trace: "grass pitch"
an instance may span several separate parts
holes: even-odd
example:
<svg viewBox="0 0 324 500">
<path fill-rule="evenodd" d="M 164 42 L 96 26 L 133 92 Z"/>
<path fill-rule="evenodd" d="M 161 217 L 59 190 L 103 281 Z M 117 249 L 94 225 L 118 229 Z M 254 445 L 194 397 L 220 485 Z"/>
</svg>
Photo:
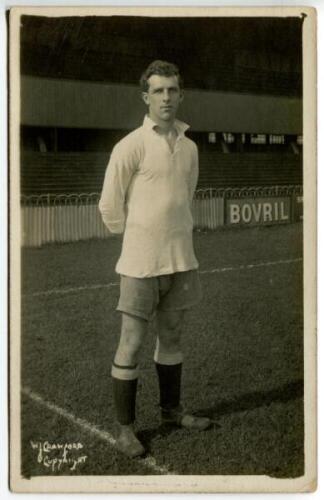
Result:
<svg viewBox="0 0 324 500">
<path fill-rule="evenodd" d="M 303 321 L 302 228 L 300 224 L 282 226 L 226 229 L 210 232 L 194 232 L 195 246 L 200 267 L 204 298 L 200 305 L 188 313 L 184 324 L 183 347 L 185 358 L 183 381 L 183 395 L 186 406 L 198 414 L 211 416 L 214 423 L 211 429 L 203 433 L 190 433 L 186 430 L 162 428 L 159 423 L 158 388 L 152 359 L 155 339 L 153 328 L 148 338 L 142 356 L 137 408 L 139 435 L 157 467 L 150 467 L 143 459 L 131 460 L 121 456 L 102 435 L 114 435 L 114 413 L 111 396 L 110 367 L 119 337 L 120 317 L 115 311 L 118 298 L 118 278 L 113 269 L 120 251 L 121 239 L 117 237 L 99 241 L 90 241 L 23 250 L 22 377 L 22 385 L 31 392 L 22 394 L 22 472 L 25 477 L 37 475 L 125 475 L 170 473 L 227 475 L 263 474 L 279 478 L 299 477 L 304 474 L 303 367 Z M 34 443 L 81 443 L 85 461 L 73 467 L 73 462 L 53 465 L 48 459 L 62 455 L 62 451 L 54 450 L 40 454 Z M 81 453 L 71 449 L 68 457 L 77 458 Z M 81 422 L 85 422 L 98 432 L 91 432 Z"/>
</svg>

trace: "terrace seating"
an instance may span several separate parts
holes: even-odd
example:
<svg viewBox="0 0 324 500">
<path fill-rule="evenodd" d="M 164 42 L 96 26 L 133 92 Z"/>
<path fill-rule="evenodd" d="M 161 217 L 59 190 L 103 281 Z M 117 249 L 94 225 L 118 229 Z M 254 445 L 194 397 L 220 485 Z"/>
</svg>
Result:
<svg viewBox="0 0 324 500">
<path fill-rule="evenodd" d="M 66 193 L 97 192 L 101 191 L 105 171 L 109 158 L 109 153 L 41 153 L 28 151 L 21 154 L 21 192 L 26 195 L 50 193 Z M 292 184 L 302 184 L 302 156 L 289 153 L 282 154 L 274 153 L 236 153 L 224 154 L 217 152 L 200 152 L 200 171 L 198 188 L 213 187 L 224 187 L 229 186 L 233 187 L 258 185 L 262 186 Z"/>
<path fill-rule="evenodd" d="M 287 153 L 283 154 L 273 153 L 242 153 L 218 154 L 206 152 L 200 155 L 200 164 L 199 187 L 222 187 L 229 186 L 233 187 L 258 185 L 262 186 L 292 184 L 302 184 L 302 156 Z"/>
<path fill-rule="evenodd" d="M 101 190 L 105 171 L 109 158 L 109 153 L 45 153 L 23 152 L 21 159 L 21 188 L 22 194 L 65 193 L 98 192 Z"/>
</svg>

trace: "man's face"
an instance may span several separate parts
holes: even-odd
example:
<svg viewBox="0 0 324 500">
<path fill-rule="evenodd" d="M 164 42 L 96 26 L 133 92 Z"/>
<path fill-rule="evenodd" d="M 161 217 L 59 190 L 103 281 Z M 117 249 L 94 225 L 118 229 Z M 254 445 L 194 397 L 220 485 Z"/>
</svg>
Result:
<svg viewBox="0 0 324 500">
<path fill-rule="evenodd" d="M 152 75 L 148 80 L 149 87 L 147 92 L 143 92 L 143 99 L 149 108 L 149 116 L 157 123 L 173 122 L 175 118 L 178 107 L 183 98 L 183 94 L 179 87 L 178 76 L 172 76 L 169 77 L 157 75 Z"/>
</svg>

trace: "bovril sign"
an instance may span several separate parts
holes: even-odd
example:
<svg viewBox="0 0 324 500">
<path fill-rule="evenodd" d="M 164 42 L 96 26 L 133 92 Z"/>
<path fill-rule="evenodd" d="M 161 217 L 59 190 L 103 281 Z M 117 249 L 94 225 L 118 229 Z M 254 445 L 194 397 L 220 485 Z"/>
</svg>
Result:
<svg viewBox="0 0 324 500">
<path fill-rule="evenodd" d="M 291 201 L 290 197 L 266 197 L 250 199 L 248 198 L 232 199 L 226 200 L 226 221 L 227 225 L 253 225 L 264 224 L 287 223 L 291 221 Z"/>
</svg>

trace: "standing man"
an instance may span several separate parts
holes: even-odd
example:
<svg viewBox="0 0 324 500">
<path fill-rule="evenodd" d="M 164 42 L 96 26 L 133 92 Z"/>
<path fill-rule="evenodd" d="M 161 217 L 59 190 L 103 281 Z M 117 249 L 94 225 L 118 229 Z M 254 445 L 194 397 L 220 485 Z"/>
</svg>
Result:
<svg viewBox="0 0 324 500">
<path fill-rule="evenodd" d="M 117 310 L 122 312 L 121 336 L 112 366 L 113 392 L 119 430 L 116 447 L 130 457 L 141 455 L 146 451 L 134 433 L 135 409 L 139 355 L 148 330 L 148 322 L 155 316 L 157 327 L 157 338 L 154 356 L 159 382 L 161 415 L 162 421 L 190 429 L 205 430 L 210 424 L 210 419 L 189 415 L 180 404 L 181 374 L 183 358 L 180 343 L 181 326 L 185 311 L 201 299 L 201 291 L 197 269 L 198 265 L 194 252 L 192 238 L 193 223 L 191 205 L 198 178 L 198 153 L 196 144 L 184 135 L 189 126 L 176 119 L 177 109 L 183 98 L 182 81 L 177 67 L 170 63 L 157 60 L 150 64 L 141 77 L 142 97 L 148 108 L 143 124 L 116 144 L 112 152 L 106 173 L 99 207 L 104 223 L 112 233 L 124 233 L 121 255 L 116 266 L 116 272 L 121 275 L 120 296 Z"/>
</svg>

